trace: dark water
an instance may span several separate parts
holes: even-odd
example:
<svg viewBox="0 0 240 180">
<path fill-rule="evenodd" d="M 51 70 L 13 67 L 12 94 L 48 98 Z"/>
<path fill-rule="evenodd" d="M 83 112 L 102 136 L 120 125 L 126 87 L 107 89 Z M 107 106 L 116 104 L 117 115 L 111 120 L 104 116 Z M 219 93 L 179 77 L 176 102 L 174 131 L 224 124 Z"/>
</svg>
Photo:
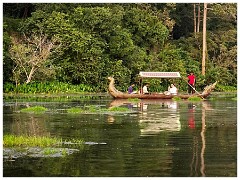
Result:
<svg viewBox="0 0 240 180">
<path fill-rule="evenodd" d="M 126 101 L 115 101 L 107 99 L 60 101 L 47 101 L 27 102 L 27 100 L 9 100 L 3 103 L 3 130 L 4 134 L 10 133 L 17 135 L 45 136 L 58 137 L 65 139 L 72 138 L 78 138 L 82 139 L 86 142 L 84 146 L 73 153 L 63 157 L 31 157 L 26 155 L 13 158 L 5 156 L 3 160 L 3 173 L 4 177 L 8 177 L 12 176 L 17 177 L 62 177 L 174 177 L 237 177 L 237 101 L 231 98 L 223 98 L 198 102 L 182 101 L 178 102 L 170 101 L 144 101 L 137 103 Z M 119 106 L 128 107 L 131 112 L 119 113 L 89 114 L 70 114 L 65 110 L 72 107 L 82 107 L 91 105 L 97 106 L 101 108 L 107 108 L 111 106 Z M 34 114 L 20 113 L 19 110 L 28 106 L 34 106 L 39 105 L 48 108 L 47 112 L 43 114 Z"/>
</svg>

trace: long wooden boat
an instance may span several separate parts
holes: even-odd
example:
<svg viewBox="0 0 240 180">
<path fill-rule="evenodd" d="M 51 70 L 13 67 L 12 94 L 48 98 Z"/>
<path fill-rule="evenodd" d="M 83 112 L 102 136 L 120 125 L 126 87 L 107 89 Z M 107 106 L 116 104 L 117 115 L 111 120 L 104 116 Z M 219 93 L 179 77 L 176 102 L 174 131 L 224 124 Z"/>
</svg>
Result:
<svg viewBox="0 0 240 180">
<path fill-rule="evenodd" d="M 116 99 L 126 99 L 130 98 L 147 99 L 171 99 L 174 97 L 179 97 L 182 99 L 188 99 L 188 98 L 193 96 L 196 97 L 196 96 L 198 97 L 205 98 L 210 95 L 211 92 L 215 87 L 217 83 L 217 82 L 214 83 L 205 87 L 203 92 L 199 93 L 191 94 L 186 94 L 170 95 L 166 95 L 162 93 L 158 93 L 142 94 L 132 94 L 124 93 L 120 91 L 118 91 L 115 87 L 114 82 L 114 78 L 112 77 L 108 77 L 109 82 L 110 81 L 108 90 L 111 96 Z"/>
</svg>

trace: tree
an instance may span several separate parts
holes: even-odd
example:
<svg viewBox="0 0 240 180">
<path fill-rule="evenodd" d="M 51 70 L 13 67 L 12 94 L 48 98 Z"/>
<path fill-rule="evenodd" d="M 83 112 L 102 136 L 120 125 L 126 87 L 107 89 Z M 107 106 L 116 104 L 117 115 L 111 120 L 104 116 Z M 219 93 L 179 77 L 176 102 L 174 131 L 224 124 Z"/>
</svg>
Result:
<svg viewBox="0 0 240 180">
<path fill-rule="evenodd" d="M 25 83 L 30 83 L 37 71 L 42 71 L 45 66 L 48 62 L 48 57 L 49 57 L 54 46 L 55 41 L 53 39 L 52 41 L 48 39 L 46 35 L 42 34 L 34 34 L 30 37 L 26 37 L 25 34 L 23 37 L 19 37 L 15 35 L 12 35 L 11 38 L 12 45 L 9 50 L 11 58 L 14 62 L 15 66 L 13 70 L 14 79 L 16 83 L 16 84 L 20 83 L 21 79 L 25 79 Z"/>
<path fill-rule="evenodd" d="M 205 66 L 206 52 L 207 52 L 206 47 L 207 49 L 206 45 L 207 47 L 206 40 L 206 29 L 207 13 L 207 3 L 204 3 L 204 9 L 203 24 L 203 41 L 202 56 L 202 75 L 205 75 Z"/>
</svg>

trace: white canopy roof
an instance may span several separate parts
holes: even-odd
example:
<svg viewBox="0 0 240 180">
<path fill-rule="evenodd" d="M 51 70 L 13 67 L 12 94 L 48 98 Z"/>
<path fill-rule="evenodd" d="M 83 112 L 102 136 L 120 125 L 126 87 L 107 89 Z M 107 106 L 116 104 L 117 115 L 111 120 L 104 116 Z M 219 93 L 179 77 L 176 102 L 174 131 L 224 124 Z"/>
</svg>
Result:
<svg viewBox="0 0 240 180">
<path fill-rule="evenodd" d="M 147 78 L 179 78 L 181 77 L 179 72 L 141 72 L 139 73 L 140 77 Z"/>
</svg>

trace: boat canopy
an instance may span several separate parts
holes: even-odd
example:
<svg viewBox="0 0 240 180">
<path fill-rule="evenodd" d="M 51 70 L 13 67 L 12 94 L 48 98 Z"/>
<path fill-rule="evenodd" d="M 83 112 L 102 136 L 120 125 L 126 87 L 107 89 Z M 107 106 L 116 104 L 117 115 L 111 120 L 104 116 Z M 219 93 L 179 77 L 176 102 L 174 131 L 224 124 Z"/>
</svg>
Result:
<svg viewBox="0 0 240 180">
<path fill-rule="evenodd" d="M 181 77 L 179 72 L 141 72 L 139 73 L 140 77 L 145 78 L 179 78 Z"/>
</svg>

